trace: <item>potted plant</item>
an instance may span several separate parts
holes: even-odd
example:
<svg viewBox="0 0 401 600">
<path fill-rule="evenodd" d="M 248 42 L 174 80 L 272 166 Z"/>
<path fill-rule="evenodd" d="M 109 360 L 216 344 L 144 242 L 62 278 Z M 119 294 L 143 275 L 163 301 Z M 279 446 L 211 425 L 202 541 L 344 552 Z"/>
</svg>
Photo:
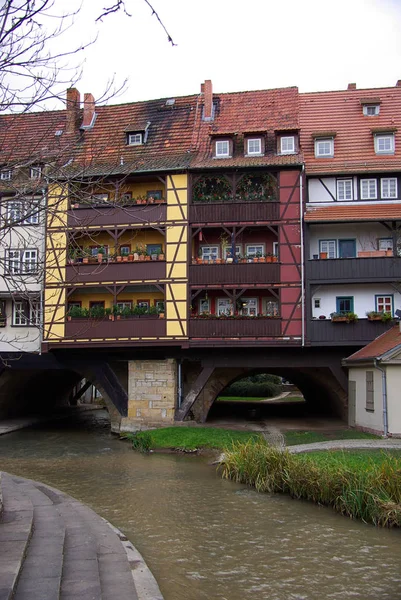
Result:
<svg viewBox="0 0 401 600">
<path fill-rule="evenodd" d="M 98 248 L 97 259 L 100 264 L 101 262 L 102 264 L 105 253 L 105 250 L 104 246 L 100 246 L 102 247 Z"/>
<path fill-rule="evenodd" d="M 377 311 L 368 311 L 370 312 L 366 312 L 366 316 L 367 316 L 369 321 L 377 321 L 382 320 L 382 313 Z"/>
<path fill-rule="evenodd" d="M 347 317 L 345 313 L 336 312 L 332 312 L 330 315 L 332 323 L 333 322 L 345 322 L 347 321 Z"/>
<path fill-rule="evenodd" d="M 158 260 L 162 261 L 162 260 L 164 261 L 165 260 L 165 256 L 164 252 L 160 252 L 158 256 Z M 194 262 L 194 259 L 193 260 Z"/>
<path fill-rule="evenodd" d="M 390 312 L 384 312 L 384 310 L 381 314 L 381 321 L 385 323 L 386 322 L 388 322 L 392 320 L 392 313 Z"/>
<path fill-rule="evenodd" d="M 228 264 L 232 264 L 233 262 L 233 257 L 231 253 L 227 253 L 226 258 L 226 263 Z"/>
<path fill-rule="evenodd" d="M 131 307 L 127 306 L 125 306 L 121 311 L 120 313 L 123 318 L 128 318 L 132 315 L 132 311 Z"/>
<path fill-rule="evenodd" d="M 358 320 L 358 316 L 356 313 L 352 312 L 348 312 L 346 313 L 347 321 L 348 323 L 352 323 L 357 321 Z"/>
</svg>

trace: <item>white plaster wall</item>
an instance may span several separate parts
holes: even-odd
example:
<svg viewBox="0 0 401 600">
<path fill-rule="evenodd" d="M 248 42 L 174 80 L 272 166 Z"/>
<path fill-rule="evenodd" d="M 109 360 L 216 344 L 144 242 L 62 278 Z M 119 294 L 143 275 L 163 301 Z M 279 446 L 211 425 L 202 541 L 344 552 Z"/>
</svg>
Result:
<svg viewBox="0 0 401 600">
<path fill-rule="evenodd" d="M 0 327 L 0 352 L 39 352 L 41 343 L 41 331 L 40 327 L 24 327 L 12 326 L 12 302 L 11 299 L 6 300 L 6 309 L 7 323 L 6 327 Z"/>
<path fill-rule="evenodd" d="M 45 234 L 45 229 L 44 225 L 37 225 L 35 226 L 21 226 L 10 229 L 6 231 L 0 242 L 0 292 L 9 291 L 40 291 L 42 287 L 44 264 Z M 6 262 L 7 252 L 8 249 L 38 249 L 38 272 L 34 275 L 8 275 Z"/>
<path fill-rule="evenodd" d="M 401 436 L 401 365 L 386 365 L 387 377 L 387 386 L 388 408 L 388 429 L 390 434 L 398 436 Z"/>
<path fill-rule="evenodd" d="M 390 238 L 391 234 L 384 226 L 378 223 L 348 223 L 346 224 L 340 224 L 314 225 L 309 227 L 310 237 L 310 247 L 309 258 L 312 259 L 314 255 L 319 255 L 319 241 L 333 239 L 337 240 L 342 239 L 356 239 L 356 252 L 378 250 L 378 238 Z M 337 245 L 337 253 L 338 251 L 338 243 Z"/>
<path fill-rule="evenodd" d="M 356 382 L 356 407 L 355 422 L 356 426 L 362 427 L 379 432 L 383 432 L 382 389 L 381 372 L 374 368 L 354 367 L 349 369 L 348 379 Z M 373 371 L 374 375 L 374 411 L 366 411 L 366 370 Z"/>
<path fill-rule="evenodd" d="M 337 199 L 336 177 L 323 177 L 319 178 L 308 178 L 308 203 L 319 203 L 334 202 L 333 197 Z M 358 199 L 358 182 L 356 176 L 352 178 L 353 182 L 353 201 L 347 201 L 352 202 Z M 345 201 L 340 201 L 341 203 L 345 203 Z M 349 177 L 345 177 L 343 178 L 350 179 Z M 327 190 L 323 187 L 326 186 Z M 332 196 L 328 193 L 331 192 Z"/>
<path fill-rule="evenodd" d="M 354 311 L 360 319 L 366 318 L 366 313 L 375 309 L 375 295 L 381 294 L 386 295 L 393 295 L 394 301 L 394 311 L 401 308 L 401 294 L 397 292 L 390 284 L 384 284 L 378 283 L 377 285 L 373 284 L 353 284 L 326 286 L 322 286 L 315 291 L 312 297 L 312 317 L 317 318 L 324 314 L 329 319 L 331 313 L 336 311 L 336 296 L 354 296 Z M 320 298 L 320 308 L 314 308 L 314 298 Z"/>
</svg>

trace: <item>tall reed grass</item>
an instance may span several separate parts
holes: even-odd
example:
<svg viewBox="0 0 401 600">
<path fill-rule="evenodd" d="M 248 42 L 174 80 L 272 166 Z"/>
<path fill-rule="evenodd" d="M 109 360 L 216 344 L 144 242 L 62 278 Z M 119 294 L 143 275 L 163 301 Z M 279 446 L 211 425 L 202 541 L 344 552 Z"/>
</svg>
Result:
<svg viewBox="0 0 401 600">
<path fill-rule="evenodd" d="M 353 464 L 345 460 L 314 460 L 312 456 L 297 455 L 269 446 L 265 439 L 243 443 L 237 443 L 225 451 L 225 457 L 220 466 L 223 477 L 255 487 L 259 492 L 272 492 L 289 493 L 293 498 L 306 499 L 321 504 L 330 506 L 343 515 L 380 526 L 395 527 L 401 526 L 401 462 L 389 454 L 383 455 L 383 460 L 377 463 L 368 459 L 365 463 Z"/>
</svg>

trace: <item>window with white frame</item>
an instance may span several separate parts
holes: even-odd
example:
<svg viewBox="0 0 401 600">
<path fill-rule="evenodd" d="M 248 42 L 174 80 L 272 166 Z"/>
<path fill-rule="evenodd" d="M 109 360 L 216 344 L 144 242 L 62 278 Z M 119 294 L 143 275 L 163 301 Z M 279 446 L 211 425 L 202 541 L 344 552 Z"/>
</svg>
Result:
<svg viewBox="0 0 401 600">
<path fill-rule="evenodd" d="M 142 145 L 143 141 L 143 137 L 142 133 L 128 133 L 127 137 L 128 145 Z"/>
<path fill-rule="evenodd" d="M 393 250 L 393 239 L 391 238 L 379 238 L 378 241 L 378 250 L 384 251 L 389 250 Z"/>
<path fill-rule="evenodd" d="M 394 134 L 384 134 L 382 135 L 375 135 L 374 142 L 375 150 L 376 154 L 393 154 L 395 149 L 394 138 Z"/>
<path fill-rule="evenodd" d="M 314 308 L 321 308 L 321 298 L 314 298 Z"/>
<path fill-rule="evenodd" d="M 273 255 L 276 257 L 280 256 L 279 255 L 279 243 L 277 242 L 273 242 L 272 249 L 273 247 Z"/>
<path fill-rule="evenodd" d="M 315 139 L 315 157 L 334 157 L 334 138 L 328 138 L 326 139 Z"/>
<path fill-rule="evenodd" d="M 199 300 L 199 314 L 210 313 L 210 301 L 208 298 L 204 298 Z"/>
<path fill-rule="evenodd" d="M 37 249 L 31 249 L 27 250 L 19 249 L 11 249 L 7 251 L 7 265 L 9 274 L 31 274 L 37 272 L 38 268 L 38 253 Z"/>
<path fill-rule="evenodd" d="M 33 300 L 17 300 L 13 302 L 13 326 L 34 326 L 40 324 L 40 302 L 37 300 L 31 299 Z"/>
<path fill-rule="evenodd" d="M 149 301 L 147 300 L 141 300 L 143 301 L 138 301 L 137 304 L 138 308 L 144 308 L 148 310 L 149 308 Z"/>
<path fill-rule="evenodd" d="M 244 316 L 257 316 L 258 312 L 258 299 L 256 298 L 243 298 L 241 299 L 242 303 L 241 314 Z"/>
<path fill-rule="evenodd" d="M 219 246 L 215 245 L 217 246 L 201 246 L 201 256 L 203 260 L 216 260 L 216 258 L 219 258 Z"/>
<path fill-rule="evenodd" d="M 369 104 L 363 106 L 363 114 L 366 116 L 375 116 L 379 115 L 380 111 L 380 105 L 378 104 L 373 104 L 369 105 Z"/>
<path fill-rule="evenodd" d="M 360 183 L 361 197 L 362 200 L 377 199 L 377 179 L 361 179 Z"/>
<path fill-rule="evenodd" d="M 353 194 L 352 179 L 338 179 L 337 182 L 337 201 L 353 201 Z"/>
<path fill-rule="evenodd" d="M 20 225 L 37 225 L 39 222 L 39 214 L 40 208 L 39 201 L 34 199 L 30 201 L 19 200 L 17 201 L 7 201 L 7 211 L 8 219 L 13 223 Z"/>
<path fill-rule="evenodd" d="M 386 312 L 391 313 L 392 316 L 393 314 L 393 296 L 391 295 L 384 296 L 380 295 L 376 295 L 375 297 L 376 309 L 377 312 Z"/>
<path fill-rule="evenodd" d="M 231 257 L 232 253 L 232 246 L 225 246 L 224 249 L 224 254 L 223 258 L 225 259 L 230 255 Z M 235 248 L 235 256 L 237 257 L 241 255 L 241 251 L 242 251 L 241 245 L 236 245 Z"/>
<path fill-rule="evenodd" d="M 283 154 L 290 154 L 295 153 L 295 137 L 293 136 L 282 136 L 280 140 L 280 153 Z"/>
<path fill-rule="evenodd" d="M 40 166 L 34 166 L 30 168 L 30 178 L 33 179 L 40 179 L 40 178 L 42 174 L 42 167 Z"/>
<path fill-rule="evenodd" d="M 231 299 L 227 298 L 221 298 L 217 299 L 217 310 L 216 312 L 218 316 L 229 316 L 233 314 L 233 303 Z"/>
<path fill-rule="evenodd" d="M 229 157 L 230 153 L 230 144 L 228 140 L 217 140 L 215 143 L 215 156 L 218 158 L 222 158 Z"/>
<path fill-rule="evenodd" d="M 262 145 L 261 140 L 262 139 L 258 138 L 247 139 L 247 154 L 250 155 L 261 155 L 262 153 Z"/>
<path fill-rule="evenodd" d="M 246 253 L 248 258 L 252 258 L 258 256 L 263 256 L 265 252 L 265 244 L 247 244 L 246 247 Z"/>
<path fill-rule="evenodd" d="M 381 178 L 381 197 L 384 199 L 395 199 L 398 197 L 397 182 L 397 178 Z"/>
<path fill-rule="evenodd" d="M 322 253 L 327 253 L 327 258 L 332 259 L 337 258 L 337 240 L 320 240 L 319 243 L 319 252 Z"/>
<path fill-rule="evenodd" d="M 12 176 L 12 170 L 10 169 L 3 169 L 5 170 L 0 170 L 0 180 L 11 180 Z"/>
<path fill-rule="evenodd" d="M 119 301 L 121 302 L 117 302 L 116 305 L 118 309 L 119 312 L 121 312 L 125 309 L 129 308 L 130 310 L 132 307 L 132 302 L 130 301 Z"/>
</svg>

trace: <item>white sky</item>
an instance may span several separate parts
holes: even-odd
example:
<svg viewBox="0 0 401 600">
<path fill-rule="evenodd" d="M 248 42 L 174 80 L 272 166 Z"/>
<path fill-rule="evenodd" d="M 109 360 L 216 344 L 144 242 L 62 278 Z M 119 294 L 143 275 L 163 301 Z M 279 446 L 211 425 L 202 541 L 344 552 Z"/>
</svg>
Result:
<svg viewBox="0 0 401 600">
<path fill-rule="evenodd" d="M 83 0 L 82 9 L 74 25 L 62 40 L 69 46 L 84 42 L 97 33 L 98 37 L 94 45 L 84 51 L 83 77 L 77 86 L 81 92 L 92 92 L 97 98 L 101 95 L 108 81 L 114 74 L 118 83 L 128 78 L 126 92 L 108 103 L 120 103 L 198 93 L 203 80 L 211 78 L 215 92 L 229 92 L 291 86 L 298 86 L 301 92 L 310 91 L 345 89 L 349 82 L 356 82 L 358 88 L 393 86 L 401 76 L 401 0 L 272 0 L 151 0 L 177 46 L 172 47 L 161 27 L 143 0 L 125 0 L 132 18 L 120 13 L 107 16 L 102 23 L 94 24 L 103 7 L 112 5 L 115 0 Z M 68 10 L 80 0 L 56 0 L 56 5 Z"/>
</svg>

